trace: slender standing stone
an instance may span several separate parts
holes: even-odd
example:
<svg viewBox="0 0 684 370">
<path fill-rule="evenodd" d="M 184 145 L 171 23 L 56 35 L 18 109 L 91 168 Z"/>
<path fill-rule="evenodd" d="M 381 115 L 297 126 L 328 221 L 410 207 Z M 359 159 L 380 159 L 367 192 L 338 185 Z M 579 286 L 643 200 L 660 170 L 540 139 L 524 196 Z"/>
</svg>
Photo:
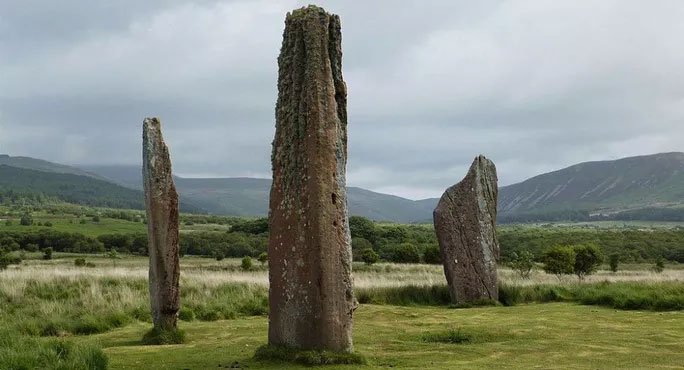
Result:
<svg viewBox="0 0 684 370">
<path fill-rule="evenodd" d="M 273 181 L 270 197 L 269 281 L 270 287 L 269 344 L 306 349 L 352 351 L 352 315 L 355 305 L 352 288 L 350 232 L 348 224 L 347 201 L 345 184 L 347 149 L 346 87 L 341 74 L 341 34 L 339 16 L 329 14 L 317 6 L 309 6 L 294 11 L 286 17 L 282 46 L 279 58 L 278 99 L 276 109 L 276 130 L 272 154 Z"/>
<path fill-rule="evenodd" d="M 498 299 L 496 262 L 499 257 L 499 246 L 496 234 L 497 197 L 498 193 L 496 169 L 493 162 L 481 155 L 476 157 L 466 176 L 462 181 L 446 190 L 433 213 L 435 229 L 440 247 L 446 277 L 452 299 L 456 303 L 465 303 L 485 299 Z"/>
<path fill-rule="evenodd" d="M 179 222 L 178 197 L 173 179 L 168 149 L 162 137 L 160 121 L 156 118 L 145 118 L 143 125 L 143 178 L 148 229 L 149 267 L 149 283 L 150 297 L 154 327 L 163 330 L 175 330 L 177 325 L 177 318 L 180 305 L 179 288 Z"/>
</svg>

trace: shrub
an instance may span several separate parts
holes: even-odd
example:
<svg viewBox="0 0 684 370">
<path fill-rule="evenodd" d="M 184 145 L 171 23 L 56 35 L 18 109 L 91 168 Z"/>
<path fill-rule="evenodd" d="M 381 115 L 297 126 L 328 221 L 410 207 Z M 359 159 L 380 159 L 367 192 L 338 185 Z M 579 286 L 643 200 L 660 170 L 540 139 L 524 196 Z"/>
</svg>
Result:
<svg viewBox="0 0 684 370">
<path fill-rule="evenodd" d="M 523 279 L 529 279 L 532 270 L 534 266 L 533 256 L 531 252 L 527 251 L 523 251 L 518 254 L 514 252 L 513 255 L 513 260 L 511 263 L 511 268 L 518 273 L 519 276 Z"/>
<path fill-rule="evenodd" d="M 76 258 L 74 262 L 74 265 L 78 267 L 82 267 L 86 266 L 86 260 L 83 258 Z"/>
<path fill-rule="evenodd" d="M 575 255 L 575 259 L 573 268 L 573 272 L 578 276 L 579 280 L 584 280 L 585 276 L 594 272 L 603 261 L 603 256 L 601 250 L 596 245 L 590 244 L 578 245 L 573 248 Z"/>
<path fill-rule="evenodd" d="M 30 226 L 33 224 L 33 220 L 32 216 L 28 213 L 24 213 L 20 219 L 20 225 L 25 226 Z"/>
<path fill-rule="evenodd" d="M 353 257 L 355 261 L 361 260 L 361 253 L 367 249 L 372 249 L 373 245 L 366 239 L 361 237 L 353 237 L 351 242 Z"/>
<path fill-rule="evenodd" d="M 361 260 L 367 265 L 371 265 L 375 263 L 379 260 L 379 255 L 371 248 L 367 248 L 361 252 Z"/>
<path fill-rule="evenodd" d="M 609 258 L 609 265 L 610 271 L 614 273 L 618 271 L 619 260 L 620 258 L 619 254 L 611 254 Z"/>
<path fill-rule="evenodd" d="M 241 262 L 241 269 L 245 271 L 248 271 L 252 269 L 253 265 L 252 258 L 249 256 L 244 256 Z"/>
<path fill-rule="evenodd" d="M 8 226 L 12 226 L 12 220 L 8 219 L 5 221 L 5 225 Z"/>
<path fill-rule="evenodd" d="M 86 219 L 80 219 L 79 224 L 85 224 L 87 223 Z"/>
<path fill-rule="evenodd" d="M 575 257 L 575 253 L 573 249 L 569 247 L 557 246 L 547 251 L 544 255 L 544 266 L 543 268 L 545 272 L 556 275 L 559 280 L 566 274 L 572 274 L 574 271 Z"/>
<path fill-rule="evenodd" d="M 664 262 L 662 258 L 658 258 L 655 263 L 653 267 L 653 271 L 657 273 L 661 273 L 663 272 L 665 267 Z"/>
<path fill-rule="evenodd" d="M 194 311 L 190 308 L 186 307 L 182 307 L 179 311 L 179 319 L 185 321 L 194 321 L 196 317 Z"/>
<path fill-rule="evenodd" d="M 425 248 L 425 249 L 423 257 L 424 262 L 428 264 L 440 264 L 442 263 L 442 259 L 440 250 L 438 245 L 432 244 Z"/>
<path fill-rule="evenodd" d="M 100 216 L 98 215 L 94 215 L 92 218 L 92 222 L 100 222 Z"/>
<path fill-rule="evenodd" d="M 53 257 L 53 249 L 50 247 L 46 248 L 45 248 L 43 252 L 43 259 L 46 260 L 51 260 Z"/>
<path fill-rule="evenodd" d="M 402 244 L 395 246 L 389 248 L 388 253 L 388 258 L 391 262 L 400 263 L 420 263 L 420 255 L 418 250 L 416 246 L 410 243 L 402 243 Z"/>
<path fill-rule="evenodd" d="M 268 256 L 267 252 L 261 252 L 257 258 L 257 259 L 261 264 L 262 266 L 266 264 L 267 261 L 268 263 Z"/>
<path fill-rule="evenodd" d="M 45 221 L 43 224 L 43 226 L 50 227 L 54 226 L 53 225 L 53 223 L 49 221 Z"/>
</svg>

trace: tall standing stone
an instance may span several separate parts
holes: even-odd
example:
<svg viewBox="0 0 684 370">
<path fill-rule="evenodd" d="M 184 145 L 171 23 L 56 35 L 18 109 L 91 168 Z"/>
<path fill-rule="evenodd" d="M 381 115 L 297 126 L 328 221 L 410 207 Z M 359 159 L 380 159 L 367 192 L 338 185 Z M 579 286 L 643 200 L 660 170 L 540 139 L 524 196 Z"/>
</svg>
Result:
<svg viewBox="0 0 684 370">
<path fill-rule="evenodd" d="M 446 190 L 433 213 L 435 229 L 440 247 L 446 277 L 452 299 L 456 303 L 465 303 L 485 299 L 498 299 L 497 276 L 497 261 L 499 257 L 499 246 L 496 233 L 497 197 L 498 193 L 496 169 L 492 161 L 481 155 L 476 157 L 466 176 L 462 181 Z"/>
<path fill-rule="evenodd" d="M 173 179 L 168 149 L 162 137 L 160 121 L 156 118 L 145 118 L 143 125 L 143 178 L 148 229 L 149 267 L 149 287 L 153 321 L 155 329 L 168 330 L 176 330 L 178 313 L 180 307 L 179 284 L 179 222 L 178 197 Z"/>
<path fill-rule="evenodd" d="M 276 108 L 276 130 L 272 154 L 273 182 L 270 195 L 269 281 L 270 287 L 269 344 L 305 349 L 323 349 L 337 351 L 352 351 L 352 314 L 355 303 L 352 290 L 350 233 L 348 224 L 347 199 L 345 186 L 347 147 L 346 87 L 341 74 L 341 33 L 339 16 L 329 14 L 317 6 L 308 6 L 294 11 L 286 17 L 282 46 L 279 58 L 278 98 Z"/>
</svg>

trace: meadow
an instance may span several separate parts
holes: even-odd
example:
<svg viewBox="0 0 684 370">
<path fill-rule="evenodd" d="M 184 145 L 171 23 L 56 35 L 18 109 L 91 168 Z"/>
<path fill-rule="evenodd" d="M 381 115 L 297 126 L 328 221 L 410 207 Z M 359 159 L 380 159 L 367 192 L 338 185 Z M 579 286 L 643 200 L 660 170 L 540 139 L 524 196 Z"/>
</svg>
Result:
<svg viewBox="0 0 684 370">
<path fill-rule="evenodd" d="M 680 265 L 670 265 L 661 273 L 652 272 L 647 265 L 631 265 L 616 273 L 600 270 L 581 283 L 569 275 L 560 280 L 536 269 L 529 279 L 523 279 L 507 267 L 499 269 L 501 302 L 483 302 L 481 307 L 451 307 L 440 265 L 379 263 L 371 266 L 355 262 L 355 289 L 360 305 L 355 315 L 355 350 L 366 358 L 369 368 L 384 367 L 419 368 L 488 367 L 543 368 L 646 366 L 656 364 L 666 367 L 681 363 L 684 350 L 684 272 Z M 6 344 L 0 351 L 0 368 L 17 369 L 42 367 L 60 369 L 83 368 L 101 369 L 106 361 L 111 369 L 183 368 L 196 369 L 241 366 L 252 368 L 283 368 L 281 364 L 255 361 L 252 357 L 257 347 L 266 342 L 267 310 L 267 266 L 257 262 L 249 271 L 242 270 L 239 259 L 220 260 L 187 256 L 182 259 L 180 327 L 187 333 L 187 343 L 175 346 L 142 346 L 140 340 L 144 331 L 150 327 L 146 258 L 126 255 L 113 259 L 100 254 L 55 254 L 53 260 L 42 260 L 36 252 L 21 264 L 0 272 L 0 340 Z M 74 258 L 85 258 L 92 267 L 74 266 Z"/>
</svg>

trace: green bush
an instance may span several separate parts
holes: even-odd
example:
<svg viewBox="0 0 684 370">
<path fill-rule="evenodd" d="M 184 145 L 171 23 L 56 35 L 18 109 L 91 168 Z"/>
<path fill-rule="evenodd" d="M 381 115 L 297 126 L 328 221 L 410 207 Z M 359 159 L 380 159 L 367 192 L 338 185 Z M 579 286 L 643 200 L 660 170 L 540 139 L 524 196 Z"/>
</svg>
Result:
<svg viewBox="0 0 684 370">
<path fill-rule="evenodd" d="M 78 267 L 81 267 L 86 266 L 86 260 L 83 258 L 76 258 L 74 261 L 74 265 Z"/>
<path fill-rule="evenodd" d="M 43 259 L 46 260 L 51 260 L 52 258 L 53 253 L 53 249 L 50 247 L 46 248 L 45 248 L 43 252 Z"/>
<path fill-rule="evenodd" d="M 241 261 L 241 269 L 245 271 L 248 271 L 252 269 L 253 265 L 252 258 L 249 256 L 245 256 Z"/>
<path fill-rule="evenodd" d="M 185 321 L 194 321 L 196 318 L 195 311 L 190 308 L 186 307 L 182 307 L 179 311 L 179 319 Z"/>
<path fill-rule="evenodd" d="M 371 265 L 375 263 L 379 260 L 379 256 L 372 248 L 368 248 L 364 250 L 363 250 L 360 255 L 361 260 L 367 265 Z"/>
<path fill-rule="evenodd" d="M 545 272 L 556 275 L 559 281 L 563 275 L 574 273 L 575 257 L 575 252 L 571 247 L 557 246 L 549 250 L 544 255 L 544 266 L 543 268 Z"/>
<path fill-rule="evenodd" d="M 513 260 L 510 264 L 512 269 L 517 272 L 520 277 L 524 279 L 529 279 L 532 270 L 534 266 L 533 256 L 531 252 L 527 251 L 523 251 L 519 253 L 514 253 Z"/>
<path fill-rule="evenodd" d="M 655 263 L 653 267 L 653 271 L 657 273 L 661 273 L 663 272 L 665 267 L 664 262 L 662 258 L 658 258 Z"/>
<path fill-rule="evenodd" d="M 262 266 L 266 264 L 267 261 L 268 263 L 268 256 L 267 252 L 263 252 L 258 255 L 257 259 L 261 264 Z"/>
<path fill-rule="evenodd" d="M 33 221 L 34 223 L 32 216 L 28 213 L 26 213 L 22 215 L 20 219 L 20 225 L 25 226 L 29 226 L 33 225 Z"/>
<path fill-rule="evenodd" d="M 618 267 L 620 258 L 619 254 L 612 254 L 609 258 L 609 265 L 610 271 L 614 273 L 618 271 Z"/>
<path fill-rule="evenodd" d="M 423 257 L 423 261 L 428 264 L 442 264 L 442 259 L 440 250 L 439 246 L 434 244 L 430 244 L 430 245 L 426 247 L 424 253 Z"/>
<path fill-rule="evenodd" d="M 596 245 L 590 244 L 583 245 L 577 245 L 572 248 L 575 254 L 575 259 L 573 268 L 573 272 L 578 276 L 579 280 L 584 280 L 585 276 L 594 272 L 600 265 L 603 261 L 603 255 L 601 250 Z"/>
</svg>

